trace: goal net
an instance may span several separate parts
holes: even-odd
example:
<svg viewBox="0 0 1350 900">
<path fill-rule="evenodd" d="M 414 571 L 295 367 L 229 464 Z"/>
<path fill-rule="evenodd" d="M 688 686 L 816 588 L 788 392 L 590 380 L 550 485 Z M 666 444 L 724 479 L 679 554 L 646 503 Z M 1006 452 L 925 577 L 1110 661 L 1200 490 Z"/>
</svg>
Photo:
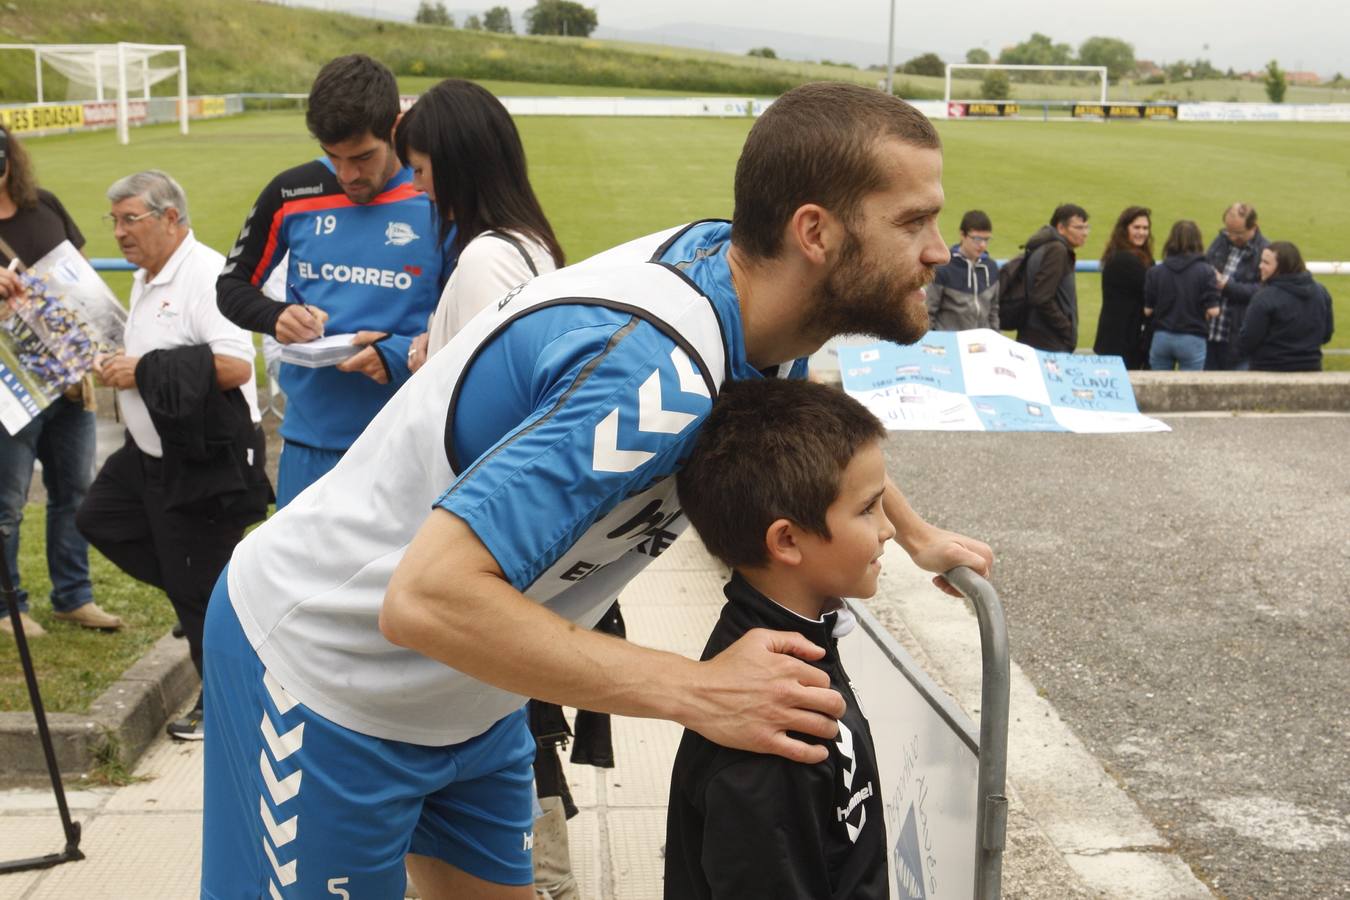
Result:
<svg viewBox="0 0 1350 900">
<path fill-rule="evenodd" d="M 44 86 L 44 72 L 47 67 L 65 79 L 65 100 L 115 101 L 118 138 L 123 145 L 129 142 L 129 119 L 128 106 L 131 99 L 150 102 L 152 87 L 177 75 L 177 102 L 181 132 L 188 133 L 188 112 L 186 50 L 185 46 L 120 42 L 115 44 L 0 44 L 0 49 L 27 51 L 33 53 L 36 100 L 40 104 L 50 101 Z"/>
</svg>

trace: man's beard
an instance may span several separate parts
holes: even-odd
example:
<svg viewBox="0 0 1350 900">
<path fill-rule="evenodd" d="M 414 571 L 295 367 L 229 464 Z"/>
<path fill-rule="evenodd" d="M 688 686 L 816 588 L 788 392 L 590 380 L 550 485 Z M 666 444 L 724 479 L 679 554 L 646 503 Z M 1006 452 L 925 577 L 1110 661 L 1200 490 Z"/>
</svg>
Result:
<svg viewBox="0 0 1350 900">
<path fill-rule="evenodd" d="M 912 300 L 910 295 L 933 281 L 934 270 L 925 266 L 913 274 L 883 269 L 863 259 L 862 244 L 850 229 L 838 260 L 812 298 L 812 309 L 804 325 L 808 332 L 825 340 L 838 335 L 849 334 L 865 335 L 900 344 L 914 344 L 928 331 L 929 321 L 926 302 Z"/>
</svg>

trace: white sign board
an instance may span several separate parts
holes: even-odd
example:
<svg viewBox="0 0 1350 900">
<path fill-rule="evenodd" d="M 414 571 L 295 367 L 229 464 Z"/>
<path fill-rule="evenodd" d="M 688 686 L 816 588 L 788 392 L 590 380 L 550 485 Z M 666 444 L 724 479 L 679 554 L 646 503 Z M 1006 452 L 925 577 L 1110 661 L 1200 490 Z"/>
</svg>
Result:
<svg viewBox="0 0 1350 900">
<path fill-rule="evenodd" d="M 890 895 L 897 900 L 968 900 L 973 896 L 976 859 L 976 820 L 978 767 L 976 728 L 959 708 L 937 688 L 878 621 L 857 601 L 848 601 L 861 627 L 838 643 L 841 658 L 870 725 L 877 757 L 889 852 Z"/>
</svg>

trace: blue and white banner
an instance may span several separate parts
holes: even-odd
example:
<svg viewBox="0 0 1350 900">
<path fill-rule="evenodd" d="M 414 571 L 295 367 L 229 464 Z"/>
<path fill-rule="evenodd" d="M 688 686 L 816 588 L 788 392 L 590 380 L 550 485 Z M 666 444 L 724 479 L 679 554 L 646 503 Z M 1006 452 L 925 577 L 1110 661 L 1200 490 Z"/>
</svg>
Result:
<svg viewBox="0 0 1350 900">
<path fill-rule="evenodd" d="M 916 344 L 905 346 L 887 343 L 838 349 L 843 389 L 867 406 L 891 430 L 978 431 L 1048 431 L 1090 433 L 1171 431 L 1164 422 L 1140 414 L 1123 361 L 1118 357 L 1045 352 L 1020 344 L 990 329 L 977 329 L 958 332 L 930 332 Z"/>
</svg>

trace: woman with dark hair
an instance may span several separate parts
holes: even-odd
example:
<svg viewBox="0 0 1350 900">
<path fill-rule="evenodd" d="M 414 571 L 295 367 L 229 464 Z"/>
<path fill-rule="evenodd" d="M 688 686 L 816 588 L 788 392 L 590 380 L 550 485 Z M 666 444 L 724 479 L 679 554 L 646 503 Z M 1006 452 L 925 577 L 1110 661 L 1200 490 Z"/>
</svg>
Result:
<svg viewBox="0 0 1350 900">
<path fill-rule="evenodd" d="M 1101 278 L 1102 302 L 1094 348 L 1096 355 L 1121 355 L 1127 369 L 1144 369 L 1147 365 L 1150 334 L 1144 314 L 1144 284 L 1146 272 L 1154 265 L 1151 229 L 1151 210 L 1141 206 L 1129 206 L 1121 213 L 1115 224 L 1101 259 Z"/>
<path fill-rule="evenodd" d="M 1184 372 L 1204 369 L 1207 345 L 1208 321 L 1219 314 L 1220 300 L 1215 270 L 1205 259 L 1203 239 L 1198 225 L 1190 220 L 1178 220 L 1173 226 L 1163 248 L 1164 262 L 1147 271 L 1144 288 L 1144 315 L 1152 318 L 1154 332 L 1149 355 L 1150 369 L 1171 371 L 1174 365 Z"/>
<path fill-rule="evenodd" d="M 54 618 L 97 630 L 113 630 L 123 627 L 122 619 L 104 611 L 94 602 L 89 572 L 87 543 L 77 530 L 74 517 L 93 479 L 95 448 L 95 416 L 86 405 L 80 384 L 56 399 L 14 435 L 0 428 L 0 529 L 4 534 L 4 554 L 14 582 L 26 636 L 38 637 L 46 631 L 27 615 L 28 598 L 18 579 L 19 530 L 36 460 L 41 462 L 47 496 L 46 557 L 52 588 L 50 596 Z M 7 316 L 9 306 L 23 291 L 20 280 L 6 265 L 32 265 L 65 240 L 81 250 L 85 239 L 57 197 L 38 187 L 35 172 L 21 143 L 0 123 L 0 302 Z M 0 623 L 0 630 L 10 631 L 11 621 L 6 615 Z"/>
<path fill-rule="evenodd" d="M 1259 269 L 1263 286 L 1253 297 L 1243 321 L 1239 342 L 1242 354 L 1250 358 L 1250 369 L 1270 371 L 1319 371 L 1323 368 L 1321 346 L 1331 339 L 1334 329 L 1331 297 L 1326 288 L 1313 280 L 1296 245 L 1282 240 L 1270 244 L 1262 250 Z"/>
<path fill-rule="evenodd" d="M 415 371 L 477 313 L 516 286 L 564 264 L 563 252 L 529 182 L 523 146 L 511 116 L 497 98 L 476 83 L 448 78 L 423 94 L 403 117 L 395 130 L 395 147 L 400 158 L 414 170 L 414 185 L 425 192 L 438 210 L 443 240 L 454 229 L 453 243 L 460 256 L 429 324 L 427 338 L 415 340 L 409 354 L 410 367 Z"/>
</svg>

